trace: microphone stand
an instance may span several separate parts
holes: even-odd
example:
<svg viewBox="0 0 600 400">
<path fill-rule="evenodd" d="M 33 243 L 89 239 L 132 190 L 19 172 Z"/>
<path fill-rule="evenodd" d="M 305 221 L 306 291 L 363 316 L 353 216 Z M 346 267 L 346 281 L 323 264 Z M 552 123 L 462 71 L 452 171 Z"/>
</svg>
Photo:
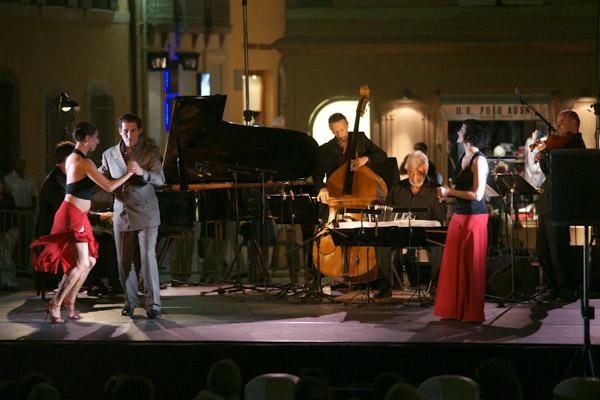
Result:
<svg viewBox="0 0 600 400">
<path fill-rule="evenodd" d="M 250 125 L 253 116 L 253 112 L 250 110 L 249 101 L 249 72 L 248 49 L 248 42 L 247 19 L 247 0 L 242 0 L 243 14 L 244 45 L 245 74 L 245 98 L 246 108 L 243 112 L 244 121 L 246 125 Z"/>
<path fill-rule="evenodd" d="M 525 105 L 534 112 L 535 115 L 539 118 L 547 125 L 547 130 L 549 136 L 553 133 L 551 132 L 556 132 L 556 130 L 549 121 L 546 120 L 537 110 L 523 95 L 520 91 L 518 87 L 514 88 L 516 94 L 518 95 L 520 99 L 522 104 Z"/>
</svg>

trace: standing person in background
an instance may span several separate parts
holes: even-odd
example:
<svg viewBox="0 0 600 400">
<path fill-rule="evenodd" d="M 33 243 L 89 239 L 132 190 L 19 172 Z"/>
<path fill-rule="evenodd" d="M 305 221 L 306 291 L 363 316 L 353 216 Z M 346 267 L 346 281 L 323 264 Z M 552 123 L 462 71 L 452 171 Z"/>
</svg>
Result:
<svg viewBox="0 0 600 400">
<path fill-rule="evenodd" d="M 484 198 L 485 187 L 489 168 L 485 155 L 481 152 L 481 148 L 489 143 L 491 134 L 480 122 L 470 119 L 464 121 L 458 133 L 457 143 L 463 143 L 465 153 L 458 162 L 454 189 L 444 185 L 437 188 L 438 196 L 441 202 L 451 196 L 456 197 L 455 210 L 450 222 L 444 249 L 434 309 L 434 314 L 444 319 L 453 319 L 461 321 L 485 322 L 484 308 L 486 277 L 486 268 L 488 212 Z"/>
<path fill-rule="evenodd" d="M 75 127 L 73 134 L 76 144 L 72 154 L 68 157 L 65 164 L 66 180 L 66 193 L 63 201 L 55 216 L 51 233 L 33 242 L 30 246 L 45 245 L 44 249 L 38 258 L 34 256 L 34 266 L 37 271 L 56 273 L 59 265 L 63 267 L 64 274 L 54 298 L 46 304 L 46 317 L 50 314 L 51 322 L 62 323 L 61 308 L 64 304 L 70 319 L 81 318 L 75 311 L 75 302 L 79 291 L 96 262 L 98 245 L 94 238 L 90 222 L 87 214 L 91 206 L 92 191 L 97 184 L 110 193 L 133 175 L 135 167 L 132 162 L 118 179 L 108 180 L 98 172 L 97 168 L 87 155 L 89 151 L 93 151 L 99 143 L 98 132 L 95 126 L 84 121 Z"/>
<path fill-rule="evenodd" d="M 12 226 L 18 226 L 18 240 L 15 247 L 14 254 L 14 258 L 17 269 L 22 269 L 29 270 L 30 261 L 30 254 L 27 250 L 27 245 L 34 239 L 34 214 L 37 204 L 37 198 L 38 192 L 36 183 L 33 177 L 25 171 L 26 167 L 26 162 L 22 156 L 18 156 L 15 160 L 14 165 L 14 170 L 4 177 L 4 182 L 8 189 L 14 199 L 16 210 L 22 212 L 17 212 Z"/>
<path fill-rule="evenodd" d="M 530 145 L 535 145 L 538 141 L 542 139 L 543 135 L 542 131 L 539 130 L 535 130 L 525 143 L 525 168 L 523 177 L 529 184 L 535 188 L 539 188 L 545 180 L 545 175 L 542 171 L 539 163 L 535 162 L 535 157 L 540 151 L 536 148 L 530 151 Z"/>
<path fill-rule="evenodd" d="M 536 237 L 536 250 L 541 267 L 548 282 L 549 290 L 544 300 L 555 301 L 565 303 L 574 302 L 577 298 L 576 294 L 578 270 L 573 262 L 573 255 L 570 243 L 570 228 L 566 226 L 553 226 L 551 222 L 551 190 L 550 167 L 550 155 L 552 150 L 548 149 L 545 141 L 540 141 L 537 147 L 539 152 L 534 159 L 539 162 L 542 172 L 547 176 L 543 184 L 538 209 L 538 227 Z M 570 137 L 570 140 L 561 148 L 566 149 L 585 149 L 585 144 L 579 131 L 580 121 L 577 113 L 571 110 L 562 110 L 557 117 L 557 129 L 556 136 L 561 137 Z"/>
<path fill-rule="evenodd" d="M 149 319 L 161 318 L 160 282 L 155 248 L 160 224 L 160 212 L 154 188 L 163 185 L 165 180 L 158 147 L 146 142 L 142 137 L 142 120 L 135 114 L 123 114 L 118 121 L 118 127 L 122 140 L 116 145 L 106 150 L 102 157 L 102 165 L 99 170 L 107 177 L 116 177 L 121 175 L 129 163 L 133 164 L 135 176 L 116 192 L 114 203 L 114 230 L 120 279 L 125 295 L 125 303 L 121 315 L 132 317 L 138 302 L 138 275 L 132 263 L 136 248 L 136 241 L 139 245 L 140 255 L 140 267 L 146 296 L 145 301 L 146 314 Z"/>
<path fill-rule="evenodd" d="M 36 183 L 33 177 L 25 171 L 26 167 L 26 163 L 23 157 L 19 155 L 14 162 L 14 170 L 10 173 L 4 176 L 4 182 L 11 193 L 15 201 L 15 205 L 16 209 L 21 210 L 34 211 L 37 205 L 37 198 L 38 192 Z"/>
</svg>

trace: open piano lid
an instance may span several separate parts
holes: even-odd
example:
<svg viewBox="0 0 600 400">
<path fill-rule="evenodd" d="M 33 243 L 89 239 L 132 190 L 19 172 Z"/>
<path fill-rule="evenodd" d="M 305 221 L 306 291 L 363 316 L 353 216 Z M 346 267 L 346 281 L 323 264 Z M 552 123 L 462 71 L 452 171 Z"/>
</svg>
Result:
<svg viewBox="0 0 600 400">
<path fill-rule="evenodd" d="M 216 95 L 203 97 L 197 96 L 181 96 L 175 98 L 168 138 L 163 161 L 165 177 L 168 184 L 188 184 L 204 182 L 233 181 L 233 171 L 238 171 L 238 181 L 243 182 L 261 182 L 261 171 L 266 171 L 265 180 L 271 179 L 277 181 L 306 178 L 311 175 L 316 165 L 318 156 L 318 145 L 314 139 L 306 134 L 292 130 L 242 125 L 222 121 L 223 112 L 227 95 Z M 184 180 L 180 178 L 185 170 Z M 179 156 L 182 162 L 178 163 Z"/>
</svg>

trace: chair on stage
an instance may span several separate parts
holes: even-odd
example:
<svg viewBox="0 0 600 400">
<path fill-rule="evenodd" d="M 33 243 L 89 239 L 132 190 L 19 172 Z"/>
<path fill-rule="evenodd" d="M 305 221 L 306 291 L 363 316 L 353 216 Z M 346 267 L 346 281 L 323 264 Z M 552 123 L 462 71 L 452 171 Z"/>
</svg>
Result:
<svg viewBox="0 0 600 400">
<path fill-rule="evenodd" d="M 475 381 L 467 377 L 456 375 L 438 375 L 430 378 L 424 381 L 418 388 L 418 390 L 424 400 L 452 400 L 456 399 L 467 400 L 479 400 L 479 386 Z"/>
<path fill-rule="evenodd" d="M 585 400 L 600 399 L 600 378 L 584 377 L 572 377 L 562 381 L 553 388 L 553 400 Z"/>
<path fill-rule="evenodd" d="M 299 379 L 297 376 L 285 373 L 269 373 L 260 375 L 250 380 L 245 386 L 245 399 L 268 400 L 272 399 L 289 400 L 293 400 L 294 396 L 295 386 Z"/>
</svg>

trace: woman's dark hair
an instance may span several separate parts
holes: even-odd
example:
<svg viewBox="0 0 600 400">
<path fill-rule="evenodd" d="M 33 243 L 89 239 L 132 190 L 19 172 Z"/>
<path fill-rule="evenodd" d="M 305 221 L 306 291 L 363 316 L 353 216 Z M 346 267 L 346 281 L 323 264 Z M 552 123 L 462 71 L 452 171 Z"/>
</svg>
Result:
<svg viewBox="0 0 600 400">
<path fill-rule="evenodd" d="M 480 149 L 484 147 L 489 143 L 491 136 L 491 132 L 480 122 L 474 119 L 468 119 L 462 122 L 466 128 L 465 134 L 463 140 Z"/>
<path fill-rule="evenodd" d="M 77 124 L 73 132 L 73 137 L 76 142 L 84 141 L 86 136 L 93 136 L 97 130 L 96 126 L 88 122 L 81 122 Z"/>
</svg>

